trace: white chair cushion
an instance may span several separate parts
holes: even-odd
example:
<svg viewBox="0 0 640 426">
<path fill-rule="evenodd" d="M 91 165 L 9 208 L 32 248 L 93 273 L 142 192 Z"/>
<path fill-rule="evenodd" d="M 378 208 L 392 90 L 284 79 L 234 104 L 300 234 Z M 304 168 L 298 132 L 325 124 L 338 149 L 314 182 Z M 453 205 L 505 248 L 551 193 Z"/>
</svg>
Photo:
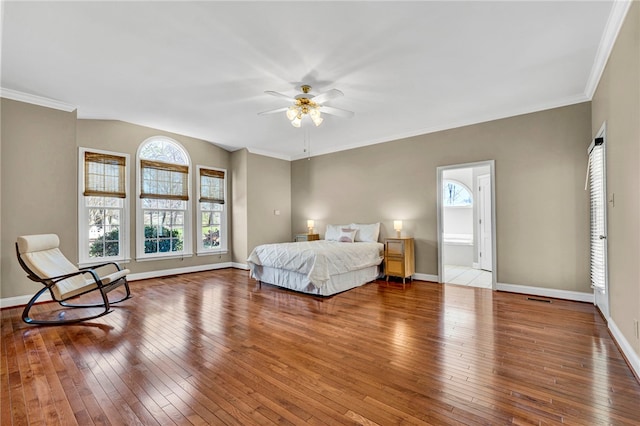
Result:
<svg viewBox="0 0 640 426">
<path fill-rule="evenodd" d="M 18 249 L 24 262 L 30 270 L 42 279 L 50 278 L 78 272 L 78 268 L 67 259 L 59 249 L 59 237 L 53 234 L 34 235 L 17 237 Z M 86 272 L 59 282 L 51 288 L 57 299 L 63 300 L 96 288 L 97 284 L 90 273 Z M 131 272 L 127 269 L 119 271 L 112 265 L 110 274 L 106 266 L 103 271 L 95 271 L 106 276 L 99 277 L 104 285 L 114 282 Z"/>
<path fill-rule="evenodd" d="M 58 248 L 60 242 L 58 236 L 55 234 L 42 234 L 38 235 L 19 236 L 17 240 L 19 253 L 24 254 L 22 253 L 41 251 L 56 248 Z"/>
</svg>

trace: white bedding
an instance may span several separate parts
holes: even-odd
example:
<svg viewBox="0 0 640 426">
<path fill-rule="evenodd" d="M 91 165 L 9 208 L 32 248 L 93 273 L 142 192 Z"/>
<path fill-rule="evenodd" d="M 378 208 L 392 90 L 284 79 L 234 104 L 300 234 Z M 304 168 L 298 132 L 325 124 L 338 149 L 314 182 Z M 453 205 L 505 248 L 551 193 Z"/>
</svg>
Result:
<svg viewBox="0 0 640 426">
<path fill-rule="evenodd" d="M 343 242 L 319 240 L 306 242 L 267 244 L 256 247 L 249 256 L 248 261 L 252 277 L 259 280 L 259 268 L 268 267 L 291 271 L 304 275 L 317 288 L 322 290 L 330 280 L 334 276 L 379 265 L 382 261 L 383 244 L 375 242 L 341 243 Z"/>
</svg>

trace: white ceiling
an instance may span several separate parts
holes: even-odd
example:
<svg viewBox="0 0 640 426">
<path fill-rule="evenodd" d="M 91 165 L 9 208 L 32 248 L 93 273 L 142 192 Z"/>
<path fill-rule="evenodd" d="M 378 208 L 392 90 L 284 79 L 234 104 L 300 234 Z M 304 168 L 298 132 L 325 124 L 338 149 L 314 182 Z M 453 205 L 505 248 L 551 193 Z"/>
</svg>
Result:
<svg viewBox="0 0 640 426">
<path fill-rule="evenodd" d="M 4 97 L 37 96 L 55 100 L 78 110 L 78 118 L 117 119 L 200 138 L 232 150 L 246 147 L 255 152 L 287 159 L 304 158 L 305 131 L 314 155 L 590 100 L 628 4 L 611 1 L 577 1 L 335 2 L 126 2 L 7 2 L 3 3 L 1 84 Z M 356 112 L 352 120 L 327 115 L 323 124 L 316 128 L 307 119 L 301 129 L 292 128 L 284 113 L 259 117 L 258 112 L 289 105 L 285 100 L 263 93 L 269 89 L 293 96 L 302 82 L 312 85 L 315 94 L 337 87 L 346 95 L 326 104 Z"/>
</svg>

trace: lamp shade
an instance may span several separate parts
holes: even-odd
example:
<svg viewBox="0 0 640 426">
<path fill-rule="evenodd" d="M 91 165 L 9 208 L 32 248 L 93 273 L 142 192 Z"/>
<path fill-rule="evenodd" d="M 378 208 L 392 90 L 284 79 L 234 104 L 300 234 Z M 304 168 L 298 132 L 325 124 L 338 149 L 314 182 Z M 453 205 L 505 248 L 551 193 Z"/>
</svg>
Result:
<svg viewBox="0 0 640 426">
<path fill-rule="evenodd" d="M 402 220 L 394 220 L 394 230 L 399 231 L 401 231 L 403 227 L 402 224 Z"/>
<path fill-rule="evenodd" d="M 307 227 L 309 228 L 313 228 L 314 226 L 314 220 L 307 220 Z"/>
<path fill-rule="evenodd" d="M 293 120 L 298 114 L 298 110 L 293 106 L 292 106 L 286 111 L 286 115 L 289 120 Z"/>
</svg>

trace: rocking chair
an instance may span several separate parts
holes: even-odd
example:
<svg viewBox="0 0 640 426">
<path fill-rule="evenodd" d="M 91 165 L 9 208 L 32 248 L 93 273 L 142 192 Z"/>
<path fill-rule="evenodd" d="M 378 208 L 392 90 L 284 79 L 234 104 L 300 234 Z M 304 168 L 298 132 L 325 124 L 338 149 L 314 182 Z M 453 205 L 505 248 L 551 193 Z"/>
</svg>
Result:
<svg viewBox="0 0 640 426">
<path fill-rule="evenodd" d="M 28 278 L 45 286 L 33 296 L 24 309 L 22 316 L 23 321 L 30 324 L 68 324 L 97 318 L 111 312 L 110 304 L 121 302 L 131 297 L 131 293 L 126 276 L 130 271 L 122 268 L 112 261 L 95 266 L 79 269 L 68 260 L 59 249 L 59 237 L 54 234 L 19 236 L 16 243 L 17 258 L 21 266 L 28 274 Z M 68 319 L 49 320 L 30 318 L 29 312 L 36 301 L 46 291 L 50 292 L 52 299 L 64 307 L 75 308 L 102 308 L 98 314 Z M 73 304 L 67 302 L 94 291 L 99 291 L 102 301 L 94 304 Z M 125 289 L 125 296 L 117 300 L 109 301 L 107 293 L 123 285 Z M 64 317 L 66 311 L 62 311 L 58 317 Z"/>
</svg>

